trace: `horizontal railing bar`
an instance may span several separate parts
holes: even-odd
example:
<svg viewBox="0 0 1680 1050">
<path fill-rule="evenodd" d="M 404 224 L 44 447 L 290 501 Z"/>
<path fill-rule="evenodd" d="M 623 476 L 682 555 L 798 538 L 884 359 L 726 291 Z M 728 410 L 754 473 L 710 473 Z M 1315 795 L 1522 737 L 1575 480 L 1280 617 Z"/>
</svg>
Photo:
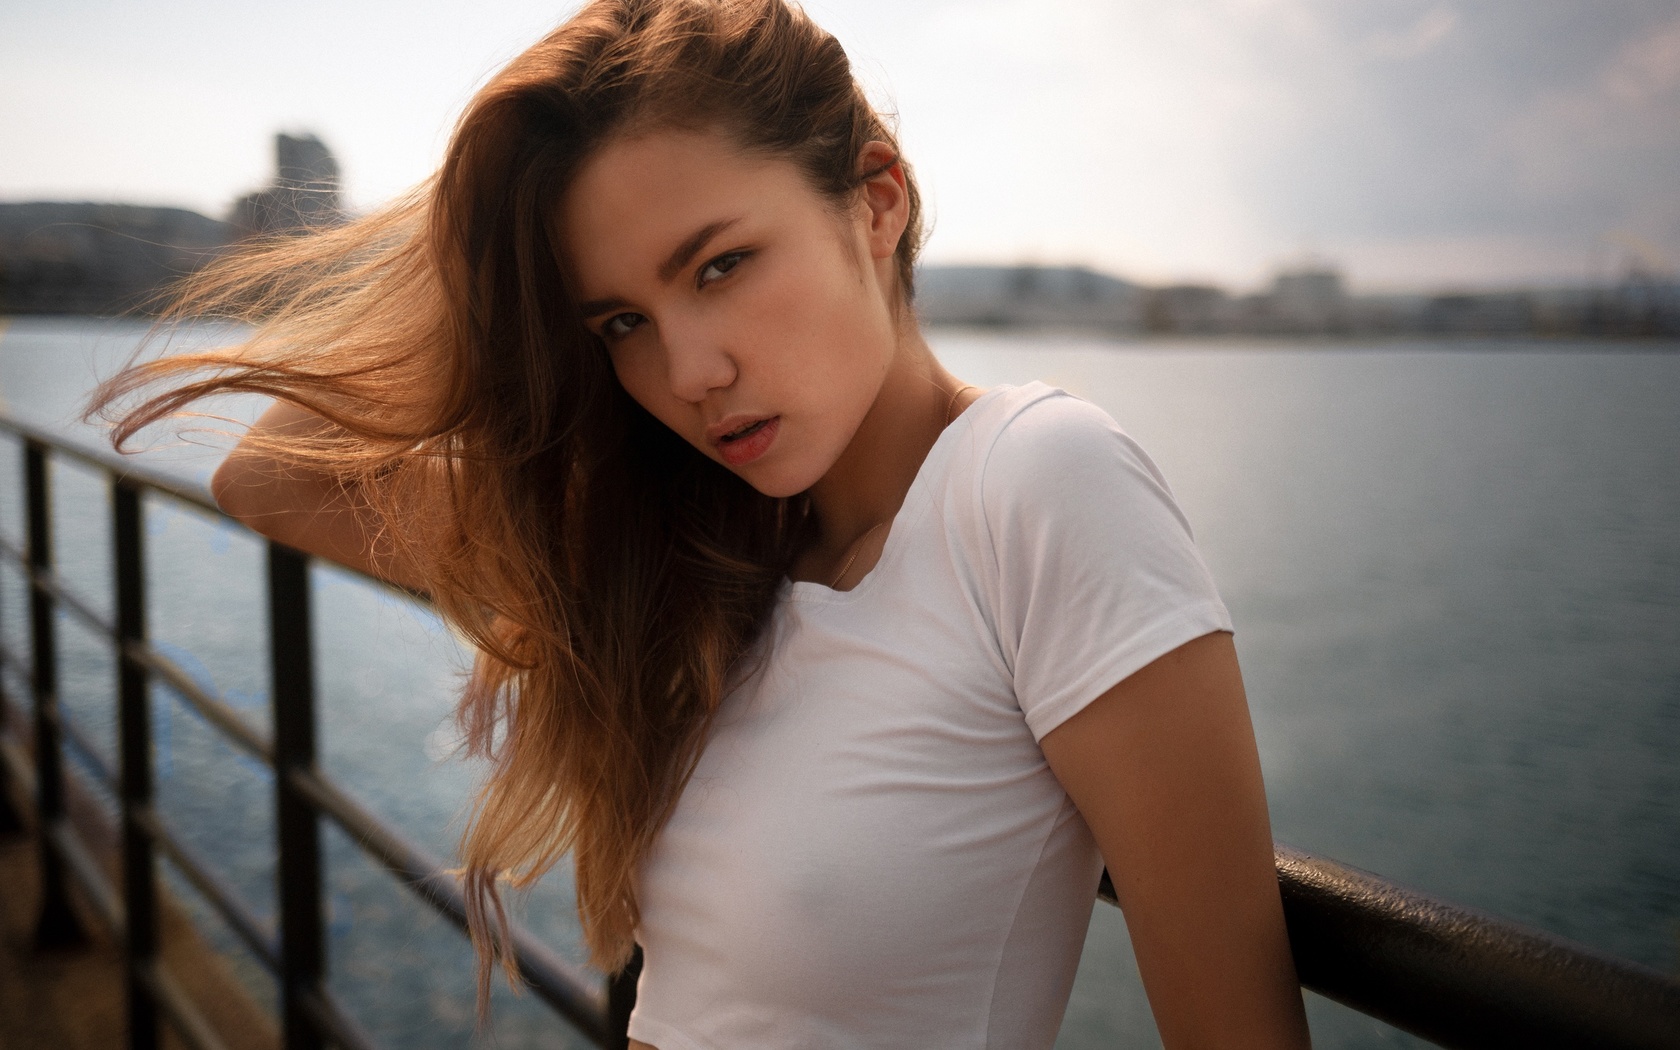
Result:
<svg viewBox="0 0 1680 1050">
<path fill-rule="evenodd" d="M 47 847 L 59 853 L 112 939 L 124 939 L 127 927 L 124 909 L 113 885 L 69 825 L 59 822 L 46 830 Z M 153 963 L 138 972 L 183 1039 L 195 1050 L 228 1050 L 225 1045 L 165 970 Z M 157 820 L 155 813 L 148 812 L 145 830 L 166 849 L 188 877 L 220 911 L 226 902 L 200 884 L 175 851 L 181 846 Z M 13 742 L 0 738 L 0 758 L 16 782 L 28 786 L 34 781 L 33 764 Z M 259 948 L 258 957 L 272 968 L 272 948 L 265 954 Z M 222 912 L 243 937 L 238 922 Z"/>
<path fill-rule="evenodd" d="M 8 689 L 4 679 L 10 674 L 18 694 L 27 694 L 29 690 L 29 670 L 27 662 L 18 660 L 12 651 L 0 643 L 0 692 Z M 30 716 L 24 711 L 20 711 L 20 716 L 26 719 Z"/>
<path fill-rule="evenodd" d="M 55 574 L 36 571 L 31 574 L 33 580 L 47 590 L 58 604 L 73 614 L 85 624 L 108 636 L 114 633 L 114 624 L 95 610 L 58 579 Z"/>
<path fill-rule="evenodd" d="M 202 688 L 172 660 L 149 645 L 131 641 L 123 645 L 124 653 L 141 666 L 155 679 L 175 693 L 213 726 L 249 755 L 272 767 L 272 747 L 262 734 L 248 723 L 231 707 Z M 20 660 L 14 652 L 0 644 L 0 665 L 27 667 L 27 662 Z M 115 632 L 107 630 L 108 637 L 115 641 Z"/>
<path fill-rule="evenodd" d="M 92 448 L 60 435 L 0 415 L 0 431 L 9 431 L 26 440 L 34 440 L 50 447 L 51 451 L 103 470 L 120 481 L 184 502 L 217 518 L 240 524 L 217 505 L 207 492 L 155 470 L 138 465 L 125 455 L 102 449 Z M 358 567 L 327 561 L 336 568 L 360 578 L 391 594 L 429 605 L 429 600 L 425 594 L 373 575 Z M 7 542 L 0 535 L 0 544 Z"/>
<path fill-rule="evenodd" d="M 5 735 L 0 735 L 0 764 L 4 765 L 7 779 L 26 795 L 21 801 L 25 802 L 29 811 L 33 812 L 38 811 L 33 764 L 25 755 L 21 743 L 15 743 Z"/>
<path fill-rule="evenodd" d="M 126 925 L 123 907 L 114 887 L 71 827 L 63 821 L 55 821 L 45 829 L 43 846 L 56 852 L 65 862 L 101 921 L 113 938 L 122 938 Z M 0 734 L 0 758 L 12 783 L 19 785 L 26 793 L 26 801 L 31 811 L 39 813 L 35 766 L 20 744 Z M 16 711 L 8 697 L 0 694 L 0 702 Z"/>
<path fill-rule="evenodd" d="M 133 817 L 141 829 L 203 897 L 208 901 L 251 952 L 272 973 L 279 973 L 278 949 L 264 922 L 240 897 L 237 891 L 212 869 L 172 830 L 154 807 L 147 805 L 134 807 Z"/>
<path fill-rule="evenodd" d="M 83 727 L 61 707 L 56 706 L 46 713 L 66 740 L 90 767 L 93 779 L 114 795 L 119 791 L 115 773 L 96 745 L 87 735 Z"/>
<path fill-rule="evenodd" d="M 176 1031 L 193 1050 L 228 1050 L 227 1046 L 165 968 L 155 961 L 139 965 L 136 972 L 157 1003 L 163 1007 L 165 1015 Z"/>
<path fill-rule="evenodd" d="M 465 900 L 457 881 L 445 874 L 442 861 L 409 840 L 315 771 L 294 770 L 289 775 L 294 788 L 319 811 L 335 820 L 365 851 L 386 866 L 413 891 L 461 929 L 467 929 Z M 545 1000 L 598 1044 L 606 1043 L 604 993 L 600 979 L 563 959 L 523 928 L 513 928 L 514 954 L 524 980 Z"/>
<path fill-rule="evenodd" d="M 1572 1046 L 1603 1048 L 1675 1048 L 1680 1032 L 1680 980 L 1574 942 L 1399 887 L 1375 875 L 1279 845 L 1276 854 L 1284 907 L 1302 985 L 1445 1047 Z"/>
<path fill-rule="evenodd" d="M 130 640 L 123 644 L 124 653 L 177 694 L 214 726 L 249 754 L 272 766 L 271 745 L 233 709 L 201 687 L 173 661 L 150 645 Z M 50 595 L 114 643 L 118 641 L 114 626 L 83 603 L 54 574 L 29 570 L 25 562 L 25 573 Z M 22 558 L 21 552 L 0 538 L 0 552 L 15 559 Z M 0 649 L 0 654 L 7 663 L 18 663 L 15 654 Z"/>
<path fill-rule="evenodd" d="M 29 662 L 18 657 L 16 653 L 0 641 L 0 697 L 8 706 L 9 713 L 7 718 L 20 725 L 29 723 L 34 715 L 31 709 L 21 706 L 11 700 L 11 692 L 5 688 L 4 679 L 8 673 L 15 677 L 18 694 L 27 696 L 32 686 Z M 37 808 L 38 803 L 33 793 L 30 798 L 31 809 Z M 34 790 L 34 781 L 30 780 L 28 785 Z"/>
<path fill-rule="evenodd" d="M 80 838 L 68 824 L 61 821 L 55 821 L 46 828 L 46 847 L 54 850 L 63 859 L 101 920 L 113 937 L 121 939 L 126 928 L 126 918 L 122 904 L 114 886 L 88 851 Z"/>
<path fill-rule="evenodd" d="M 29 581 L 63 604 L 87 624 L 107 636 L 114 636 L 115 629 L 112 623 L 93 609 L 51 572 L 31 568 L 26 551 L 0 536 L 0 552 L 18 564 L 23 570 Z"/>
<path fill-rule="evenodd" d="M 131 641 L 123 645 L 124 654 L 148 671 L 151 676 L 176 694 L 224 735 L 250 755 L 271 768 L 273 763 L 271 743 L 232 707 L 209 693 L 195 682 L 172 660 L 149 645 Z"/>
<path fill-rule="evenodd" d="M 127 924 L 123 906 L 112 884 L 86 849 L 79 836 L 65 823 L 58 822 L 46 829 L 47 848 L 54 849 L 65 860 L 70 872 L 112 938 L 121 941 L 126 935 Z M 182 1038 L 195 1050 L 227 1050 L 226 1044 L 217 1036 L 178 986 L 161 967 L 153 964 L 140 969 L 139 974 Z M 33 784 L 33 765 L 12 742 L 0 738 L 0 757 L 19 784 Z M 167 845 L 179 845 L 155 834 L 160 829 L 154 820 L 148 831 Z"/>
<path fill-rule="evenodd" d="M 370 1033 L 358 1023 L 328 989 L 318 986 L 303 990 L 300 997 L 304 1011 L 318 1031 L 344 1050 L 380 1050 L 380 1046 Z"/>
<path fill-rule="evenodd" d="M 1565 939 L 1399 887 L 1378 876 L 1278 844 L 1275 855 L 1293 954 L 1302 986 L 1447 1048 L 1499 1048 L 1516 1045 L 1673 1049 L 1680 1041 L 1680 979 Z M 1106 870 L 1098 892 L 1103 901 L 1118 904 Z"/>
<path fill-rule="evenodd" d="M 124 481 L 161 492 L 171 497 L 220 515 L 220 511 L 208 494 L 152 469 L 140 466 L 120 454 L 86 446 L 64 435 L 8 418 L 0 418 L 0 429 L 50 447 L 54 453 L 63 455 L 116 476 Z"/>
</svg>

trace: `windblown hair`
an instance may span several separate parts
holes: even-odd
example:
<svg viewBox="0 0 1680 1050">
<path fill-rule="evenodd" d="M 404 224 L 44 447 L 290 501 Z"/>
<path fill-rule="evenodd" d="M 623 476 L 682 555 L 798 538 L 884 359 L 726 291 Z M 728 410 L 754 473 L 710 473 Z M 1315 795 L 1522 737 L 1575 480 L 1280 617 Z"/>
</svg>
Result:
<svg viewBox="0 0 1680 1050">
<path fill-rule="evenodd" d="M 595 0 L 498 73 L 473 99 L 457 126 L 440 171 L 411 195 L 349 225 L 247 249 L 190 280 L 172 304 L 170 318 L 231 317 L 257 326 L 243 345 L 137 363 L 100 387 L 91 409 L 114 416 L 117 447 L 207 395 L 251 391 L 299 405 L 338 426 L 325 437 L 257 440 L 269 456 L 341 479 L 344 493 L 385 526 L 379 542 L 414 562 L 434 603 L 479 649 L 457 713 L 471 751 L 491 760 L 461 846 L 482 1003 L 495 954 L 515 977 L 497 878 L 525 887 L 570 851 L 575 863 L 578 910 L 593 963 L 611 971 L 627 961 L 638 916 L 634 876 L 690 775 L 730 672 L 753 643 L 808 526 L 807 500 L 766 498 L 666 429 L 624 394 L 597 339 L 584 328 L 555 240 L 555 209 L 579 167 L 613 135 L 672 127 L 722 129 L 745 150 L 790 160 L 837 206 L 857 200 L 864 144 L 896 140 L 854 81 L 842 46 L 784 0 Z M 916 191 L 906 168 L 912 220 L 897 252 L 900 299 L 907 302 L 920 229 Z M 441 526 L 405 530 L 404 523 L 425 519 Z"/>
</svg>

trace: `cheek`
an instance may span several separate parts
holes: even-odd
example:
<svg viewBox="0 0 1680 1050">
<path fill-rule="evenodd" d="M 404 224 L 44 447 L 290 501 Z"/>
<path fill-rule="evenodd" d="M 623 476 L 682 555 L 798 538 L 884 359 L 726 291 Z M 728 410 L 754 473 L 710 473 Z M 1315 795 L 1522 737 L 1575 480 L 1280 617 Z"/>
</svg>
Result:
<svg viewBox="0 0 1680 1050">
<path fill-rule="evenodd" d="M 744 341 L 761 349 L 756 365 L 789 379 L 802 379 L 834 393 L 874 381 L 880 369 L 871 348 L 882 339 L 876 325 L 872 325 L 868 305 L 841 259 L 805 259 L 803 267 L 787 269 L 765 283 L 749 309 L 737 317 L 739 331 L 752 334 Z"/>
<path fill-rule="evenodd" d="M 627 347 L 613 349 L 610 356 L 613 371 L 620 385 L 633 400 L 656 417 L 663 419 L 660 410 L 662 406 L 657 394 L 661 385 L 657 363 L 650 354 L 638 353 Z"/>
</svg>

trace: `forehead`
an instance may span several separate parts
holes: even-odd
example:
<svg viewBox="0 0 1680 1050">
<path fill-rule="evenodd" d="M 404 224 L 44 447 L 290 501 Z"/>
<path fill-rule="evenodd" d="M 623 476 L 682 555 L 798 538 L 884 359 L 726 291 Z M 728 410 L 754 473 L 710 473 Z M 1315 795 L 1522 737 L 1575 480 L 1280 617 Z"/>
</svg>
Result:
<svg viewBox="0 0 1680 1050">
<path fill-rule="evenodd" d="M 824 210 L 825 202 L 791 161 L 740 149 L 728 135 L 720 131 L 658 130 L 610 139 L 585 162 L 562 198 L 559 210 L 561 248 L 570 269 L 585 284 L 642 277 L 694 232 L 716 222 L 785 221 L 811 209 Z"/>
</svg>

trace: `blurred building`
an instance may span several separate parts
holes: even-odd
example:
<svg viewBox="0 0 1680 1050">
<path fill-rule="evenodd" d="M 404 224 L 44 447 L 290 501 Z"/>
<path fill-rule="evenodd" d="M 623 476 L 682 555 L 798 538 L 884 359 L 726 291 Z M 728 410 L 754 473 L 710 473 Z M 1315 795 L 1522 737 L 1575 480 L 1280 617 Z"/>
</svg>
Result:
<svg viewBox="0 0 1680 1050">
<path fill-rule="evenodd" d="M 112 314 L 146 309 L 173 280 L 195 271 L 224 250 L 233 237 L 229 225 L 185 209 L 100 203 L 27 202 L 0 205 L 0 313 Z"/>
<path fill-rule="evenodd" d="M 35 202 L 0 204 L 0 313 L 111 314 L 146 310 L 160 304 L 170 284 L 207 264 L 240 238 L 306 230 L 344 221 L 338 163 L 319 138 L 311 134 L 278 134 L 275 140 L 275 175 L 269 186 L 237 199 L 225 223 L 186 209 L 109 203 Z"/>
<path fill-rule="evenodd" d="M 1458 293 L 1438 295 L 1427 300 L 1417 327 L 1426 333 L 1448 335 L 1489 335 L 1525 333 L 1535 330 L 1535 304 L 1531 295 L 1521 292 L 1474 294 Z"/>
<path fill-rule="evenodd" d="M 1180 284 L 1151 289 L 1145 293 L 1143 322 L 1147 331 L 1163 334 L 1205 334 L 1232 330 L 1238 307 L 1224 290 L 1215 286 L 1198 284 Z"/>
<path fill-rule="evenodd" d="M 1141 326 L 1143 295 L 1138 285 L 1085 267 L 1021 265 L 1011 266 L 962 265 L 958 266 L 924 266 L 917 271 L 915 301 L 919 318 L 928 323 L 998 326 L 1039 326 L 1085 328 L 1113 331 L 1135 331 Z"/>
<path fill-rule="evenodd" d="M 275 177 L 268 186 L 239 197 L 230 210 L 229 221 L 240 237 L 265 236 L 297 232 L 338 223 L 344 219 L 340 172 L 337 161 L 323 142 L 315 135 L 279 133 L 275 138 Z"/>
<path fill-rule="evenodd" d="M 1672 271 L 1665 273 L 1634 261 L 1617 285 L 1597 296 L 1592 313 L 1599 318 L 1620 326 L 1620 330 L 1612 333 L 1638 336 L 1667 335 L 1680 334 L 1680 281 Z"/>
<path fill-rule="evenodd" d="M 1348 326 L 1348 303 L 1341 273 L 1333 268 L 1320 266 L 1282 272 L 1275 277 L 1271 292 L 1271 305 L 1275 318 L 1285 330 L 1307 332 L 1324 332 L 1340 330 Z"/>
</svg>

